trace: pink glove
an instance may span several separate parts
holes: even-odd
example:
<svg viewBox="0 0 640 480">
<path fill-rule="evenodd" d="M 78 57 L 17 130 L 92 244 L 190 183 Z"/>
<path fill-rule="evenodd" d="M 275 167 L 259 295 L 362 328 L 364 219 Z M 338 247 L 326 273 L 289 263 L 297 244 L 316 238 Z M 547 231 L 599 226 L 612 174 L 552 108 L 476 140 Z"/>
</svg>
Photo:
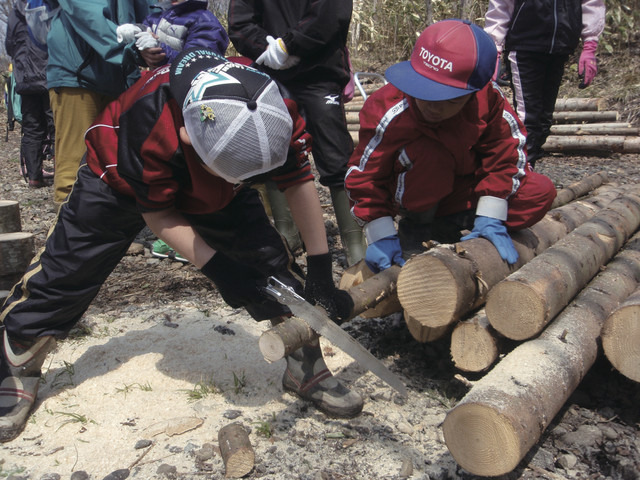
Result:
<svg viewBox="0 0 640 480">
<path fill-rule="evenodd" d="M 583 81 L 579 84 L 579 88 L 585 88 L 590 85 L 597 73 L 597 61 L 595 55 L 598 45 L 596 41 L 586 41 L 583 46 L 582 52 L 579 59 L 578 68 L 578 76 Z"/>
</svg>

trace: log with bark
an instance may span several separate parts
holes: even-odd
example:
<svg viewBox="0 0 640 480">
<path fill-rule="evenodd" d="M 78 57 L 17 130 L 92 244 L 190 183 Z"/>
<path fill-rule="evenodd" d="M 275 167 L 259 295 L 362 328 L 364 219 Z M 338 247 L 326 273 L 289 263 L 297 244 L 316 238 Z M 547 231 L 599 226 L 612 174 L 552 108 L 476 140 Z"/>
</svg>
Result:
<svg viewBox="0 0 640 480">
<path fill-rule="evenodd" d="M 598 211 L 622 193 L 620 189 L 602 188 L 602 192 L 584 200 L 576 201 L 548 212 L 542 220 L 528 229 L 513 233 L 512 237 L 521 259 L 512 267 L 502 260 L 492 243 L 482 238 L 470 240 L 453 245 L 433 248 L 408 260 L 398 276 L 398 295 L 401 304 L 413 320 L 426 327 L 437 327 L 454 323 L 468 313 L 484 304 L 489 289 L 591 217 Z M 419 331 L 421 327 L 408 325 L 411 331 Z"/>
<path fill-rule="evenodd" d="M 605 111 L 554 111 L 553 118 L 554 123 L 579 123 L 598 122 L 596 123 L 605 122 L 617 122 L 619 119 L 619 115 L 618 111 L 609 110 Z"/>
<path fill-rule="evenodd" d="M 599 172 L 586 177 L 558 191 L 556 197 L 553 202 L 551 207 L 552 209 L 566 204 L 589 193 L 609 181 L 606 172 Z"/>
<path fill-rule="evenodd" d="M 6 233 L 19 232 L 22 230 L 21 223 L 19 203 L 16 201 L 4 200 L 0 200 L 0 233 Z"/>
<path fill-rule="evenodd" d="M 390 314 L 400 309 L 396 294 L 396 283 L 400 270 L 399 266 L 395 265 L 374 275 L 369 269 L 369 274 L 362 267 L 350 271 L 346 282 L 354 284 L 349 288 L 342 288 L 346 285 L 341 281 L 341 288 L 348 292 L 355 304 L 349 318 L 365 313 L 378 316 L 382 313 Z M 288 318 L 262 333 L 258 342 L 259 348 L 264 358 L 269 362 L 274 362 L 293 352 L 304 345 L 316 339 L 318 335 L 301 319 L 294 316 Z M 356 276 L 364 280 L 353 281 Z M 387 305 L 380 309 L 376 309 L 382 304 Z"/>
<path fill-rule="evenodd" d="M 392 313 L 402 311 L 396 289 L 397 279 L 401 268 L 395 265 L 390 268 L 375 274 L 368 268 L 365 261 L 361 260 L 346 270 L 341 278 L 339 285 L 340 289 L 348 291 L 354 302 L 354 307 L 350 317 L 360 316 L 364 318 L 372 318 L 386 316 Z"/>
<path fill-rule="evenodd" d="M 640 234 L 636 234 L 608 265 L 542 333 L 539 337 L 522 343 L 509 353 L 487 374 L 473 385 L 470 391 L 447 415 L 442 426 L 446 445 L 459 465 L 475 475 L 496 476 L 510 473 L 538 441 L 542 434 L 594 363 L 598 353 L 598 341 L 604 320 L 614 308 L 637 288 L 640 280 Z"/>
<path fill-rule="evenodd" d="M 603 98 L 585 98 L 577 97 L 575 98 L 558 98 L 555 104 L 554 111 L 558 112 L 567 111 L 600 111 L 606 109 L 606 100 Z"/>
<path fill-rule="evenodd" d="M 466 372 L 482 372 L 488 370 L 497 360 L 501 351 L 503 338 L 491 327 L 483 308 L 472 316 L 457 323 L 453 329 L 451 335 L 450 348 L 451 358 L 456 368 Z"/>
<path fill-rule="evenodd" d="M 636 186 L 619 198 L 611 202 L 607 207 L 518 270 L 493 287 L 488 293 L 485 310 L 490 323 L 499 333 L 512 340 L 524 340 L 539 334 L 544 328 L 599 271 L 615 254 L 640 225 L 640 187 Z"/>
<path fill-rule="evenodd" d="M 570 151 L 599 152 L 603 151 L 621 153 L 640 153 L 640 137 L 636 136 L 620 136 L 616 135 L 602 136 L 559 135 L 550 135 L 543 146 L 544 150 L 548 152 L 563 152 Z"/>
<path fill-rule="evenodd" d="M 33 234 L 26 232 L 13 232 L 9 233 L 0 233 L 0 290 L 6 290 L 11 289 L 16 282 L 19 281 L 29 265 L 34 255 L 34 238 Z"/>
<path fill-rule="evenodd" d="M 225 426 L 218 432 L 218 439 L 221 456 L 225 467 L 225 476 L 228 478 L 240 478 L 250 473 L 254 466 L 255 460 L 255 454 L 250 442 L 246 429 L 241 424 L 233 423 Z"/>
<path fill-rule="evenodd" d="M 640 287 L 628 297 L 605 321 L 601 335 L 604 354 L 613 366 L 626 377 L 636 382 L 640 382 Z"/>
<path fill-rule="evenodd" d="M 550 133 L 552 135 L 578 135 L 582 136 L 591 135 L 597 136 L 608 135 L 637 136 L 640 132 L 640 128 L 634 127 L 628 123 L 620 123 L 614 122 L 612 123 L 582 124 L 561 124 L 551 126 Z"/>
</svg>

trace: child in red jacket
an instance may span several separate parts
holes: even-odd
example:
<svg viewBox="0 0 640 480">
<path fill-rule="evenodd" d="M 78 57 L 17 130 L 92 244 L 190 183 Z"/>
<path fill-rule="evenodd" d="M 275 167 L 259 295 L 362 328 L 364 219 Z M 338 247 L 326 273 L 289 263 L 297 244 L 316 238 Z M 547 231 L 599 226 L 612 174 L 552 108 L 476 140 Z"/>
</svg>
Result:
<svg viewBox="0 0 640 480">
<path fill-rule="evenodd" d="M 392 66 L 385 72 L 389 84 L 369 96 L 360 114 L 359 144 L 351 158 L 345 182 L 355 218 L 364 228 L 368 244 L 365 260 L 373 272 L 385 269 L 395 263 L 402 265 L 405 257 L 423 249 L 422 243 L 429 239 L 449 243 L 481 236 L 490 240 L 507 263 L 515 263 L 519 257 L 506 230 L 526 228 L 539 220 L 548 210 L 556 194 L 553 184 L 547 177 L 533 172 L 527 162 L 524 128 L 497 86 L 490 82 L 495 67 L 496 49 L 492 39 L 480 28 L 467 21 L 445 20 L 427 27 L 417 40 L 410 60 Z M 461 230 L 473 228 L 471 234 L 461 238 Z M 398 228 L 394 225 L 397 214 L 400 218 Z"/>
<path fill-rule="evenodd" d="M 22 431 L 36 398 L 41 367 L 57 336 L 64 337 L 82 316 L 100 288 L 145 224 L 215 283 L 224 300 L 234 308 L 244 307 L 256 320 L 280 321 L 292 312 L 263 291 L 268 277 L 274 276 L 313 303 L 320 304 L 335 318 L 349 314 L 353 305 L 347 293 L 334 287 L 321 209 L 304 149 L 306 140 L 303 120 L 286 104 L 275 82 L 262 72 L 229 61 L 208 49 L 187 50 L 172 64 L 148 73 L 104 110 L 86 134 L 87 151 L 68 199 L 61 206 L 58 218 L 49 235 L 43 252 L 36 257 L 5 303 L 0 314 L 2 343 L 0 358 L 0 441 L 10 441 Z M 282 385 L 333 416 L 355 416 L 363 407 L 362 398 L 339 383 L 327 369 L 317 340 L 288 356 Z M 306 281 L 283 240 L 268 219 L 257 192 L 246 183 L 266 177 L 273 178 L 295 197 L 305 219 L 300 230 L 317 249 L 308 253 Z M 313 235 L 319 231 L 323 241 L 313 243 Z"/>
</svg>

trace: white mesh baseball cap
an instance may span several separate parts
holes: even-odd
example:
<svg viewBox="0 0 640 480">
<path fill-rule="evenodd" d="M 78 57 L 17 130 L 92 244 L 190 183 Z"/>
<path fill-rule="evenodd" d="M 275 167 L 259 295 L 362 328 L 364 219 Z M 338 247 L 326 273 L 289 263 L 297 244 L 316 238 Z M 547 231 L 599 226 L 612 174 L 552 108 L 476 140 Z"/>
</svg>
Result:
<svg viewBox="0 0 640 480">
<path fill-rule="evenodd" d="M 292 133 L 292 119 L 276 84 L 269 76 L 250 67 L 229 61 L 212 50 L 197 48 L 184 51 L 171 65 L 170 90 L 182 108 L 186 131 L 196 152 L 205 165 L 221 177 L 232 183 L 238 183 L 255 176 L 271 171 L 285 163 Z"/>
</svg>

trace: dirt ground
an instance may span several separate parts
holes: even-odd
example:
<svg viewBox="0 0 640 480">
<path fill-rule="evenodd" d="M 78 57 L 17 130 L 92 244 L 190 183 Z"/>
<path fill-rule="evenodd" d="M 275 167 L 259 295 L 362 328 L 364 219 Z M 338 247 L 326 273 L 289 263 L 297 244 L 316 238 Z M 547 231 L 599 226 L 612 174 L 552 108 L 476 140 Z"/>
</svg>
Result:
<svg viewBox="0 0 640 480">
<path fill-rule="evenodd" d="M 331 419 L 281 389 L 284 361 L 266 364 L 257 347 L 258 336 L 270 325 L 254 322 L 243 311 L 227 308 L 210 282 L 191 265 L 153 258 L 143 243 L 138 243 L 110 276 L 81 322 L 47 359 L 36 409 L 21 437 L 0 446 L 0 476 L 16 479 L 153 478 L 224 479 L 224 468 L 217 446 L 219 428 L 236 421 L 250 429 L 250 439 L 256 454 L 256 466 L 247 478 L 319 480 L 362 479 L 477 479 L 459 467 L 446 448 L 440 427 L 444 418 L 480 376 L 461 377 L 451 363 L 447 340 L 423 344 L 412 339 L 400 314 L 371 319 L 357 317 L 343 327 L 404 381 L 410 393 L 406 401 L 328 342 L 322 345 L 330 368 L 345 384 L 360 391 L 365 399 L 364 413 L 352 420 Z M 640 470 L 640 386 L 617 373 L 603 357 L 599 359 L 531 451 L 506 479 L 638 479 Z M 20 201 L 23 231 L 34 233 L 36 249 L 42 246 L 56 215 L 51 188 L 29 189 L 18 173 L 19 125 L 6 142 L 0 140 L 0 199 Z M 537 167 L 561 188 L 596 171 L 606 170 L 612 182 L 635 183 L 640 179 L 639 155 L 608 154 L 603 156 L 550 156 Z M 319 186 L 334 260 L 335 281 L 339 280 L 346 266 L 327 192 Z"/>
</svg>

